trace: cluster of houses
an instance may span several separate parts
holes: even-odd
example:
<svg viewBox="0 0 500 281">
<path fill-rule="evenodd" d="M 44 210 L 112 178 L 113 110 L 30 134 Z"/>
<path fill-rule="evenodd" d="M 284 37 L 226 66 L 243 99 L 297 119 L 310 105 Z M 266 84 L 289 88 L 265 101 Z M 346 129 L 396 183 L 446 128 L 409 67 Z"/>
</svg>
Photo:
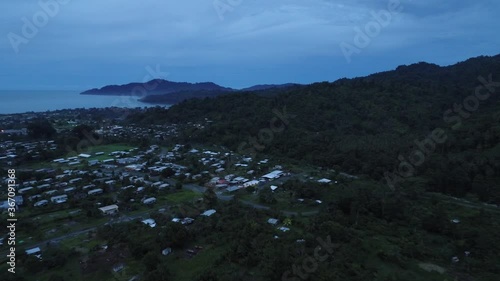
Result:
<svg viewBox="0 0 500 281">
<path fill-rule="evenodd" d="M 18 163 L 21 158 L 28 155 L 33 159 L 40 158 L 40 152 L 43 150 L 51 150 L 53 151 L 57 149 L 57 146 L 53 140 L 43 141 L 27 142 L 7 140 L 0 142 L 0 164 L 12 166 Z"/>
<path fill-rule="evenodd" d="M 275 180 L 281 177 L 290 175 L 290 173 L 287 173 L 281 170 L 274 170 L 271 172 L 256 178 L 254 170 L 250 172 L 253 172 L 248 174 L 253 176 L 249 177 L 237 176 L 233 174 L 230 174 L 223 177 L 214 177 L 209 181 L 208 185 L 216 188 L 219 190 L 224 190 L 228 192 L 233 192 L 239 190 L 243 188 L 247 188 L 253 186 L 259 186 L 269 181 Z M 278 166 L 280 168 L 282 167 Z"/>
<path fill-rule="evenodd" d="M 255 159 L 234 154 L 230 152 L 219 152 L 206 149 L 187 149 L 181 144 L 177 144 L 170 150 L 162 149 L 157 145 L 152 145 L 144 149 L 133 148 L 125 151 L 118 150 L 108 153 L 109 159 L 104 159 L 105 152 L 83 153 L 75 156 L 55 159 L 51 161 L 54 165 L 50 167 L 36 170 L 35 173 L 43 173 L 46 177 L 40 180 L 33 180 L 22 182 L 17 192 L 35 207 L 42 207 L 50 204 L 59 205 L 66 203 L 72 198 L 80 199 L 90 196 L 98 196 L 116 188 L 122 191 L 132 188 L 135 193 L 142 194 L 141 202 L 146 205 L 155 204 L 156 198 L 143 194 L 147 187 L 153 187 L 160 190 L 171 187 L 169 182 L 158 180 L 146 180 L 147 177 L 153 178 L 159 175 L 166 169 L 170 169 L 173 176 L 182 176 L 193 182 L 202 178 L 207 179 L 206 186 L 213 187 L 218 191 L 233 192 L 244 188 L 261 186 L 265 183 L 291 174 L 284 171 L 282 166 L 276 165 L 268 172 L 259 176 L 257 172 L 249 168 Z M 40 148 L 54 150 L 56 146 L 53 141 L 39 142 L 19 142 L 5 141 L 0 144 L 0 149 L 6 153 L 18 153 L 19 148 L 27 152 L 39 151 Z M 188 157 L 195 158 L 201 164 L 198 173 L 187 172 L 188 166 L 178 164 Z M 102 129 L 101 133 L 114 133 L 131 128 L 114 126 L 106 130 Z M 117 205 L 110 208 L 99 208 L 103 214 L 110 214 L 118 212 Z M 256 162 L 257 165 L 265 165 L 269 168 L 270 162 L 267 158 Z M 226 168 L 235 166 L 239 172 L 235 174 L 226 172 Z M 126 179 L 132 184 L 124 186 L 117 186 L 117 182 Z M 317 182 L 328 184 L 333 181 L 325 178 Z M 278 186 L 272 185 L 271 190 L 277 190 Z M 88 163 L 88 165 L 78 165 L 83 163 Z"/>
<path fill-rule="evenodd" d="M 118 137 L 126 139 L 135 138 L 147 138 L 155 140 L 163 140 L 169 137 L 178 135 L 178 125 L 174 124 L 167 124 L 163 125 L 153 125 L 148 128 L 137 126 L 130 125 L 126 126 L 113 125 L 109 126 L 105 126 L 96 131 L 97 134 L 104 137 Z"/>
<path fill-rule="evenodd" d="M 180 223 L 183 225 L 187 225 L 192 224 L 195 220 L 195 219 L 188 217 L 182 218 L 178 218 L 176 217 L 171 220 L 171 221 L 176 223 Z M 210 209 L 205 211 L 199 216 L 209 217 L 215 214 L 216 212 L 216 210 L 212 209 Z"/>
</svg>

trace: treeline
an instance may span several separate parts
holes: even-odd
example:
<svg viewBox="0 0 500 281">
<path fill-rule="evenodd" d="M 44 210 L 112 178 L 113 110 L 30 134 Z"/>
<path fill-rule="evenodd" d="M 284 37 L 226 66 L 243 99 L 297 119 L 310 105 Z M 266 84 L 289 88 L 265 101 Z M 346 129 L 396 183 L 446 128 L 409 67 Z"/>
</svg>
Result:
<svg viewBox="0 0 500 281">
<path fill-rule="evenodd" d="M 185 142 L 216 143 L 245 154 L 263 153 L 309 162 L 316 165 L 368 176 L 383 182 L 396 182 L 395 186 L 403 184 L 410 178 L 415 179 L 426 189 L 461 196 L 468 196 L 495 203 L 500 203 L 500 190 L 494 186 L 500 179 L 500 110 L 498 97 L 500 76 L 500 55 L 492 57 L 479 57 L 446 67 L 423 63 L 399 67 L 395 70 L 354 79 L 341 79 L 332 83 L 322 82 L 303 87 L 279 89 L 279 94 L 265 95 L 248 93 L 223 96 L 212 99 L 196 99 L 184 101 L 168 109 L 154 108 L 128 116 L 127 122 L 142 124 L 197 122 L 207 125 L 201 129 L 193 128 L 186 130 L 180 140 Z M 443 141 L 430 143 L 429 138 L 437 128 Z"/>
</svg>

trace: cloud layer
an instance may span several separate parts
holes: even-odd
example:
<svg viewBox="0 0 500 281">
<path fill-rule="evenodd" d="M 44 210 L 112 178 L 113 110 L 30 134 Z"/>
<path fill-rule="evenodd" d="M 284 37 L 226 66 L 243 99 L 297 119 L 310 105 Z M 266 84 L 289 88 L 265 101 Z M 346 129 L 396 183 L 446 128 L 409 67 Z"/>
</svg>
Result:
<svg viewBox="0 0 500 281">
<path fill-rule="evenodd" d="M 398 65 L 421 61 L 449 64 L 477 55 L 491 55 L 499 53 L 500 37 L 496 28 L 500 22 L 497 15 L 500 10 L 500 1 L 416 0 L 411 1 L 379 0 L 274 0 L 189 0 L 185 1 L 159 0 L 130 1 L 112 0 L 102 1 L 43 0 L 39 1 L 4 1 L 0 23 L 0 55 L 3 68 L 0 72 L 1 89 L 82 89 L 142 80 L 146 74 L 146 67 L 160 65 L 162 71 L 170 73 L 167 79 L 192 82 L 211 81 L 227 86 L 240 87 L 263 83 L 332 81 L 342 77 L 351 77 L 394 68 Z M 360 48 L 356 44 L 357 29 L 366 32 L 366 27 L 375 21 L 373 14 L 379 14 L 392 4 L 402 9 L 400 13 L 392 13 L 389 22 L 378 30 L 373 29 L 367 45 Z M 357 48 L 348 61 L 340 46 L 343 42 Z M 30 23 L 38 30 L 30 34 L 23 32 Z"/>
</svg>

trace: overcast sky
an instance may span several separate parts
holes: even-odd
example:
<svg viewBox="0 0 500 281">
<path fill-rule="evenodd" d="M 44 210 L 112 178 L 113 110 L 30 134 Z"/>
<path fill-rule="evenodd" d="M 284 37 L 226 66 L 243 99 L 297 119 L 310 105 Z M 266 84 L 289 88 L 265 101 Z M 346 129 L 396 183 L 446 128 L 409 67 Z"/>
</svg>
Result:
<svg viewBox="0 0 500 281">
<path fill-rule="evenodd" d="M 135 1 L 115 0 L 44 0 L 34 1 L 1 1 L 0 34 L 0 89 L 61 89 L 82 90 L 112 84 L 121 84 L 156 77 L 176 81 L 198 82 L 211 81 L 224 86 L 239 88 L 259 84 L 272 83 L 333 81 L 343 77 L 363 76 L 375 72 L 393 69 L 399 65 L 425 61 L 447 66 L 478 55 L 494 55 L 500 53 L 499 18 L 500 0 L 471 1 L 455 0 L 401 0 L 399 5 L 387 0 L 148 0 Z M 52 3 L 52 10 L 42 7 L 39 2 Z M 373 13 L 382 15 L 377 24 Z"/>
</svg>

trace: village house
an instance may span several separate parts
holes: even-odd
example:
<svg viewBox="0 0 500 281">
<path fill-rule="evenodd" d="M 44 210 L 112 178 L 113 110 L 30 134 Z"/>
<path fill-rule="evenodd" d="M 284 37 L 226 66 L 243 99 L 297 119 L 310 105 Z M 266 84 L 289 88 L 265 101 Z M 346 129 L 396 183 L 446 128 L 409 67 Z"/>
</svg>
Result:
<svg viewBox="0 0 500 281">
<path fill-rule="evenodd" d="M 119 209 L 117 205 L 111 205 L 107 206 L 99 208 L 103 215 L 112 215 L 117 213 Z"/>
<path fill-rule="evenodd" d="M 155 220 L 150 218 L 151 219 L 146 219 L 141 222 L 151 227 L 152 228 L 156 227 L 156 223 Z"/>
<path fill-rule="evenodd" d="M 273 218 L 269 218 L 267 222 L 272 225 L 277 225 L 279 221 L 278 219 Z"/>
<path fill-rule="evenodd" d="M 28 255 L 32 255 L 38 258 L 38 259 L 42 259 L 41 251 L 42 250 L 39 247 L 28 249 L 24 252 Z"/>
<path fill-rule="evenodd" d="M 259 184 L 260 182 L 256 180 L 252 180 L 247 182 L 246 181 L 243 185 L 246 189 L 246 187 L 255 186 Z"/>
<path fill-rule="evenodd" d="M 101 189 L 96 189 L 88 191 L 88 195 L 95 195 L 102 194 L 103 192 L 103 190 Z"/>
<path fill-rule="evenodd" d="M 57 196 L 51 197 L 51 202 L 55 204 L 59 204 L 67 202 L 68 198 L 68 196 L 66 195 L 59 195 L 61 196 Z"/>
<path fill-rule="evenodd" d="M 262 176 L 262 178 L 269 180 L 273 180 L 279 178 L 284 174 L 283 171 L 279 170 L 274 170 L 276 171 L 273 171 L 267 174 Z"/>
<path fill-rule="evenodd" d="M 216 210 L 212 209 L 208 210 L 207 210 L 200 215 L 203 216 L 209 217 L 216 213 Z"/>
<path fill-rule="evenodd" d="M 48 200 L 43 200 L 36 202 L 34 205 L 34 207 L 39 207 L 48 205 L 49 201 L 48 203 Z"/>
<path fill-rule="evenodd" d="M 156 198 L 152 197 L 150 198 L 148 198 L 143 200 L 143 204 L 147 205 L 154 204 L 156 202 Z"/>
</svg>

